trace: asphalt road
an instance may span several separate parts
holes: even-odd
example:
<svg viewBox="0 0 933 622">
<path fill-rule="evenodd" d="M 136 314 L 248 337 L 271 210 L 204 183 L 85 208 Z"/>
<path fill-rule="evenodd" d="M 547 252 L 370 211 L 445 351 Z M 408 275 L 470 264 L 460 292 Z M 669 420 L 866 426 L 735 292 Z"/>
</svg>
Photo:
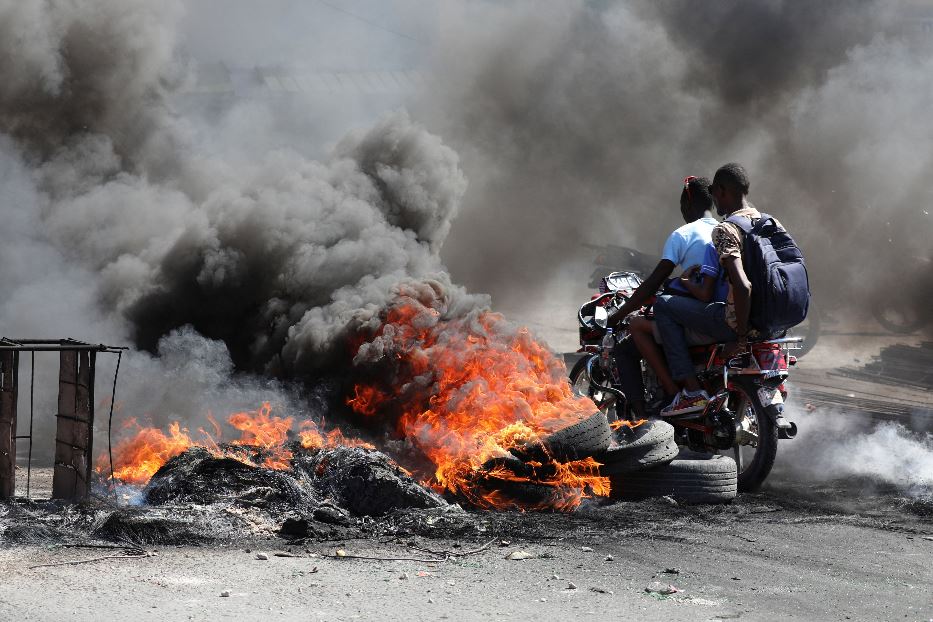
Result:
<svg viewBox="0 0 933 622">
<path fill-rule="evenodd" d="M 120 551 L 34 546 L 0 549 L 0 620 L 52 620 L 67 618 L 106 620 L 493 620 L 656 620 L 669 622 L 703 620 L 933 620 L 933 528 L 930 504 L 890 511 L 905 499 L 890 495 L 884 505 L 859 503 L 858 486 L 847 489 L 776 484 L 760 495 L 746 495 L 729 506 L 678 507 L 663 500 L 587 508 L 574 515 L 511 514 L 482 516 L 475 532 L 459 539 L 404 536 L 380 540 L 364 539 L 291 546 L 274 539 L 231 546 L 158 548 L 143 557 L 34 568 L 30 566 L 96 558 Z M 469 551 L 493 541 L 487 550 L 438 562 L 332 558 L 338 547 L 353 555 L 381 558 L 434 558 L 419 549 Z M 647 593 L 644 589 L 655 581 L 680 590 L 669 596 Z M 528 560 L 505 559 L 514 550 L 530 554 Z M 277 557 L 274 553 L 288 550 L 296 557 Z M 256 559 L 256 552 L 266 553 L 267 560 Z"/>
</svg>

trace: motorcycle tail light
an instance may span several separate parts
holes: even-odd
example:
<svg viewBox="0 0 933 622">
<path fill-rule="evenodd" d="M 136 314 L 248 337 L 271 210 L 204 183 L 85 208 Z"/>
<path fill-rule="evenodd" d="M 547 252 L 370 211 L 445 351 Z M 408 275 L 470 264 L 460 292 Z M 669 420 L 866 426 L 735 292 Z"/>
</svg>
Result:
<svg viewBox="0 0 933 622">
<path fill-rule="evenodd" d="M 754 352 L 756 360 L 760 369 L 765 370 L 774 370 L 787 369 L 788 363 L 779 345 L 775 345 L 762 348 L 755 348 Z"/>
</svg>

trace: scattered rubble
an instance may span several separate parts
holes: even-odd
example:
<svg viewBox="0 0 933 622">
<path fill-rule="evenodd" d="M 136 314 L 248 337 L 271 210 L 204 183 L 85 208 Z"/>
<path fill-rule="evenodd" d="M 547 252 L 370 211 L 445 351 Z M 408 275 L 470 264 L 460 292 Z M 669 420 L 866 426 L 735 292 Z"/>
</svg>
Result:
<svg viewBox="0 0 933 622">
<path fill-rule="evenodd" d="M 518 550 L 508 553 L 505 557 L 505 559 L 510 560 L 522 560 L 529 559 L 535 557 L 526 551 Z"/>
<path fill-rule="evenodd" d="M 917 346 L 911 346 L 903 344 L 896 344 L 885 347 L 877 356 L 860 368 L 843 368 L 837 374 L 851 378 L 899 386 L 908 385 L 924 389 L 933 390 L 933 342 L 924 342 Z"/>
<path fill-rule="evenodd" d="M 652 594 L 666 595 L 670 595 L 683 591 L 673 585 L 655 581 L 648 584 L 645 589 L 645 592 Z"/>
</svg>

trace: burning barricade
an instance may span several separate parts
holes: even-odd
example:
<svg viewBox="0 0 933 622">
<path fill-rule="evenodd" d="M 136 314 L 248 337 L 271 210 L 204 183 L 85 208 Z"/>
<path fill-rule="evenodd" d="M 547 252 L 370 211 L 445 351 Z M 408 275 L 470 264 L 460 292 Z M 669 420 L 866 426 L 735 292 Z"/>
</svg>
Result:
<svg viewBox="0 0 933 622">
<path fill-rule="evenodd" d="M 440 499 L 438 494 L 474 508 L 572 510 L 585 498 L 609 495 L 609 481 L 592 456 L 609 446 L 611 431 L 605 417 L 590 400 L 572 395 L 563 363 L 523 329 L 517 329 L 495 313 L 478 310 L 457 318 L 446 318 L 441 291 L 428 287 L 401 292 L 396 303 L 384 312 L 377 328 L 357 332 L 351 340 L 352 371 L 343 402 L 334 414 L 354 425 L 366 439 L 345 436 L 337 427 L 326 432 L 312 421 L 277 416 L 268 402 L 256 410 L 231 414 L 225 422 L 240 435 L 225 442 L 221 424 L 211 417 L 194 433 L 175 421 L 165 431 L 131 422 L 113 451 L 113 478 L 121 482 L 147 486 L 144 498 L 152 504 L 174 499 L 199 499 L 197 489 L 212 486 L 199 469 L 225 470 L 233 482 L 248 469 L 265 472 L 271 482 L 281 480 L 274 472 L 288 472 L 289 481 L 315 490 L 315 477 L 353 471 L 346 456 L 368 456 L 361 481 L 378 480 L 389 463 L 422 491 L 411 498 Z M 359 494 L 335 493 L 343 507 L 357 514 L 383 513 L 373 508 L 385 501 L 360 507 Z M 108 475 L 107 458 L 98 460 L 98 471 Z M 175 496 L 164 494 L 166 482 L 187 482 L 169 487 Z M 395 460 L 390 462 L 376 446 Z"/>
<path fill-rule="evenodd" d="M 624 489 L 630 477 L 632 495 L 668 494 L 647 484 L 657 474 L 634 474 L 654 466 L 672 463 L 679 454 L 671 426 L 663 422 L 613 423 L 589 399 L 572 394 L 564 364 L 525 330 L 514 327 L 497 314 L 482 309 L 449 318 L 441 291 L 428 286 L 401 291 L 395 304 L 382 312 L 377 326 L 355 332 L 349 341 L 352 357 L 343 396 L 330 415 L 360 433 L 347 436 L 339 427 L 327 431 L 309 419 L 277 416 L 268 402 L 255 411 L 231 414 L 225 422 L 240 435 L 224 442 L 220 423 L 209 418 L 211 432 L 202 427 L 194 433 L 174 422 L 167 431 L 138 427 L 114 447 L 114 479 L 145 486 L 143 497 L 147 503 L 207 503 L 217 499 L 273 509 L 279 518 L 293 512 L 289 530 L 307 515 L 338 522 L 349 516 L 382 515 L 396 509 L 439 507 L 450 501 L 476 509 L 573 511 L 586 498 L 609 497 L 612 487 Z M 105 474 L 108 465 L 102 457 L 97 466 Z"/>
</svg>

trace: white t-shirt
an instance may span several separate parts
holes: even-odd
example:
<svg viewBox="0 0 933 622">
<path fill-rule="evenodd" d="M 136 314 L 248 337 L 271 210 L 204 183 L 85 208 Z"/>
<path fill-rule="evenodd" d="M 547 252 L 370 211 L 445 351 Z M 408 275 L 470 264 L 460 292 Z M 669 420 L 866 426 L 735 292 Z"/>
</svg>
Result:
<svg viewBox="0 0 933 622">
<path fill-rule="evenodd" d="M 685 270 L 694 265 L 703 265 L 707 245 L 711 244 L 711 236 L 713 228 L 719 224 L 717 220 L 711 217 L 705 217 L 690 223 L 686 224 L 673 231 L 665 243 L 662 253 L 662 258 L 670 261 L 679 266 L 681 270 Z"/>
</svg>

